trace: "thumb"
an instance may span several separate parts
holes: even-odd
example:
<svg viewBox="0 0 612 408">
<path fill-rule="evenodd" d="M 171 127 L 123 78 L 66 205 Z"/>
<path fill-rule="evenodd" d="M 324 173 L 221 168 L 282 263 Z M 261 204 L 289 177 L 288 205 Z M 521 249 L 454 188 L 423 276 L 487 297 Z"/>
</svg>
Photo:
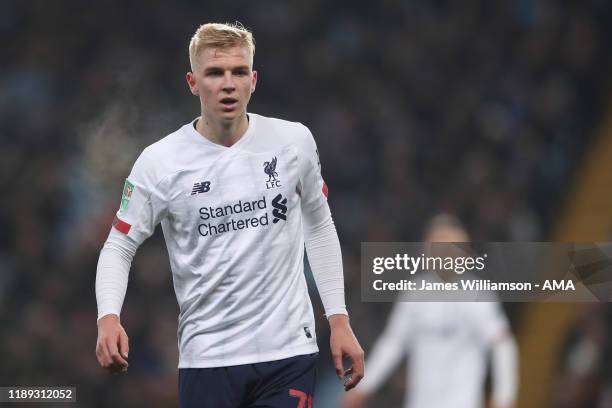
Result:
<svg viewBox="0 0 612 408">
<path fill-rule="evenodd" d="M 124 331 L 120 334 L 119 345 L 119 351 L 122 356 L 126 359 L 128 358 L 129 348 L 129 341 L 127 336 Z"/>
</svg>

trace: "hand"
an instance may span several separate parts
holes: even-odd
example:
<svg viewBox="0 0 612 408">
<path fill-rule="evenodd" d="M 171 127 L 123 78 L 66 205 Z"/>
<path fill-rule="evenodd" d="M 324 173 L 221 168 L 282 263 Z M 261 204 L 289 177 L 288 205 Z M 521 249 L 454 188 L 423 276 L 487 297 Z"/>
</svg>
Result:
<svg viewBox="0 0 612 408">
<path fill-rule="evenodd" d="M 367 395 L 356 389 L 351 391 L 344 394 L 342 401 L 342 408 L 359 408 L 363 407 L 367 399 Z"/>
<path fill-rule="evenodd" d="M 348 316 L 344 315 L 332 315 L 329 318 L 331 332 L 330 341 L 332 356 L 337 375 L 341 379 L 345 379 L 344 387 L 346 392 L 356 386 L 364 376 L 364 352 L 355 337 L 348 321 Z M 344 371 L 343 359 L 346 355 L 351 360 L 352 365 L 348 370 Z"/>
<path fill-rule="evenodd" d="M 98 335 L 96 349 L 96 356 L 99 363 L 102 367 L 114 373 L 127 371 L 128 367 L 128 360 L 127 362 L 129 348 L 128 337 L 124 329 L 121 325 L 118 316 L 114 314 L 110 314 L 105 316 L 98 320 Z"/>
</svg>

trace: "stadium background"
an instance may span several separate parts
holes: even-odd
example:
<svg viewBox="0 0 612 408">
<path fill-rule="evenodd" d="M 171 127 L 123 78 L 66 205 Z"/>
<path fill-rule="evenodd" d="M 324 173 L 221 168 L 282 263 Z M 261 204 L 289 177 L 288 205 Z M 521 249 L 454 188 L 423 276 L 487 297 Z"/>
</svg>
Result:
<svg viewBox="0 0 612 408">
<path fill-rule="evenodd" d="M 78 407 L 176 407 L 177 396 L 176 303 L 173 295 L 166 251 L 160 231 L 140 248 L 133 264 L 122 320 L 131 339 L 129 374 L 110 377 L 98 367 L 94 353 L 96 336 L 94 282 L 97 257 L 119 202 L 123 180 L 141 149 L 197 116 L 199 105 L 185 85 L 184 75 L 188 68 L 187 43 L 195 28 L 204 21 L 240 21 L 253 30 L 257 43 L 255 64 L 260 80 L 249 110 L 307 124 L 317 138 L 332 208 L 343 248 L 348 304 L 355 330 L 366 352 L 382 329 L 390 304 L 361 304 L 359 282 L 359 245 L 361 241 L 419 241 L 424 221 L 441 210 L 455 213 L 465 221 L 475 241 L 609 240 L 611 231 L 612 109 L 610 103 L 612 18 L 610 1 L 463 0 L 367 1 L 148 2 L 11 0 L 0 3 L 0 33 L 3 45 L 0 69 L 0 185 L 3 191 L 0 212 L 0 386 L 77 385 Z M 521 349 L 520 407 L 612 407 L 612 309 L 606 304 L 506 304 Z M 333 406 L 341 388 L 332 371 L 322 308 L 315 299 L 321 357 L 317 406 Z M 377 396 L 376 407 L 400 407 L 404 377 L 400 371 Z"/>
</svg>

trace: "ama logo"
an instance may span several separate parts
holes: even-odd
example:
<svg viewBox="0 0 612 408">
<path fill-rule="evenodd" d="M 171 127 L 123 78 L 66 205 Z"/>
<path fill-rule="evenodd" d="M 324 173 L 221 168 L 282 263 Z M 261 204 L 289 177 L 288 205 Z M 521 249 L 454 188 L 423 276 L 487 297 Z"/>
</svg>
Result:
<svg viewBox="0 0 612 408">
<path fill-rule="evenodd" d="M 263 165 L 264 169 L 263 170 L 266 175 L 268 175 L 268 179 L 266 182 L 266 188 L 269 189 L 281 187 L 280 180 L 278 180 L 278 174 L 276 171 L 277 161 L 277 157 L 273 157 L 272 161 L 266 161 Z"/>
</svg>

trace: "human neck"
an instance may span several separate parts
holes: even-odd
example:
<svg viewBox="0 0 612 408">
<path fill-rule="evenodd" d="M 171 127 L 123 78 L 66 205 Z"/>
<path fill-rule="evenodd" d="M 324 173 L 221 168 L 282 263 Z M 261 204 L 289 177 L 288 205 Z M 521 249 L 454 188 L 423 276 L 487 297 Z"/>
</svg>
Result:
<svg viewBox="0 0 612 408">
<path fill-rule="evenodd" d="M 212 142 L 227 147 L 229 147 L 236 143 L 244 134 L 248 128 L 249 122 L 247 114 L 246 113 L 233 121 L 224 122 L 220 121 L 214 121 L 207 118 L 203 115 L 197 120 L 196 129 L 200 134 Z"/>
</svg>

